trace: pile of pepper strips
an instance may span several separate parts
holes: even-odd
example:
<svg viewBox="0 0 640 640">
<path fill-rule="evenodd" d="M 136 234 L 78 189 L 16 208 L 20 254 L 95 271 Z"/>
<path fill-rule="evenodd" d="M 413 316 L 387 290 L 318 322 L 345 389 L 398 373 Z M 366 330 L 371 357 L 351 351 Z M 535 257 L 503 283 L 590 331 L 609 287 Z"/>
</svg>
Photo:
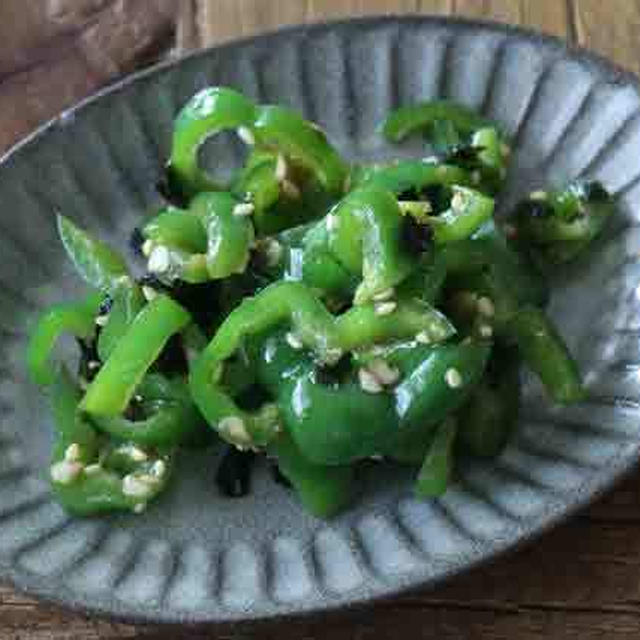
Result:
<svg viewBox="0 0 640 640">
<path fill-rule="evenodd" d="M 35 383 L 50 386 L 56 437 L 50 474 L 54 491 L 66 510 L 81 515 L 122 509 L 139 512 L 167 486 L 177 449 L 210 446 L 212 433 L 241 451 L 267 453 L 310 512 L 327 518 L 346 506 L 353 495 L 359 460 L 374 458 L 416 466 L 415 493 L 424 497 L 442 495 L 451 479 L 457 452 L 490 457 L 498 455 L 517 419 L 521 361 L 539 377 L 553 402 L 576 403 L 583 393 L 576 365 L 543 310 L 548 297 L 543 269 L 575 258 L 595 239 L 614 210 L 612 198 L 599 183 L 573 184 L 556 191 L 530 193 L 501 227 L 493 220 L 494 200 L 504 180 L 510 153 L 508 138 L 493 124 L 461 105 L 440 101 L 402 107 L 388 117 L 381 131 L 393 143 L 421 134 L 432 155 L 419 160 L 395 159 L 386 164 L 348 166 L 331 145 L 322 130 L 287 107 L 256 104 L 230 88 L 214 87 L 195 94 L 176 117 L 171 156 L 160 188 L 168 203 L 133 234 L 147 271 L 137 280 L 121 255 L 59 215 L 59 236 L 79 275 L 92 287 L 86 300 L 54 307 L 41 316 L 28 346 L 28 366 Z M 248 148 L 247 160 L 228 185 L 220 185 L 199 166 L 198 150 L 207 137 L 231 128 Z M 51 359 L 53 347 L 64 332 L 76 336 L 81 352 L 77 376 Z"/>
</svg>

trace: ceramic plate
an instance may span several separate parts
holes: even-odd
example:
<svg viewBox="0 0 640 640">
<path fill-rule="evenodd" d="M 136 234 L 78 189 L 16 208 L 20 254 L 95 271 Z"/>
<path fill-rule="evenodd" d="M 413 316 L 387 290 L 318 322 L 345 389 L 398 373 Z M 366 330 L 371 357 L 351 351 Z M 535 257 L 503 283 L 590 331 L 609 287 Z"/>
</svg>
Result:
<svg viewBox="0 0 640 640">
<path fill-rule="evenodd" d="M 385 18 L 295 28 L 218 47 L 135 75 L 60 116 L 9 153 L 0 167 L 0 250 L 0 351 L 0 574 L 27 592 L 70 606 L 107 614 L 158 621 L 233 621 L 331 609 L 440 581 L 537 534 L 589 500 L 635 464 L 640 440 L 640 296 L 640 230 L 637 219 L 640 208 L 640 99 L 636 79 L 590 54 L 567 50 L 560 41 L 496 25 L 427 18 Z M 97 234 L 125 248 L 129 233 L 144 213 L 160 203 L 154 186 L 168 152 L 173 116 L 195 91 L 212 84 L 233 85 L 258 101 L 289 104 L 321 124 L 341 151 L 351 159 L 368 160 L 421 153 L 420 145 L 389 148 L 377 133 L 377 126 L 393 107 L 439 96 L 460 101 L 501 122 L 513 139 L 514 156 L 501 209 L 506 210 L 518 194 L 577 176 L 601 179 L 620 199 L 620 214 L 584 264 L 576 264 L 557 278 L 551 311 L 580 362 L 589 387 L 589 401 L 566 410 L 550 409 L 534 382 L 526 383 L 526 406 L 516 436 L 498 461 L 462 464 L 459 481 L 438 501 L 420 501 L 411 496 L 411 473 L 390 467 L 371 473 L 354 508 L 331 523 L 304 514 L 293 494 L 274 483 L 266 468 L 258 468 L 250 497 L 229 501 L 218 496 L 214 484 L 215 452 L 184 455 L 171 491 L 144 514 L 82 520 L 69 518 L 53 501 L 46 481 L 52 426 L 45 398 L 26 380 L 23 357 L 28 324 L 37 312 L 82 290 L 65 260 L 55 232 L 54 213 L 59 210 Z M 206 160 L 224 174 L 241 161 L 242 146 L 229 138 L 208 146 Z"/>
</svg>

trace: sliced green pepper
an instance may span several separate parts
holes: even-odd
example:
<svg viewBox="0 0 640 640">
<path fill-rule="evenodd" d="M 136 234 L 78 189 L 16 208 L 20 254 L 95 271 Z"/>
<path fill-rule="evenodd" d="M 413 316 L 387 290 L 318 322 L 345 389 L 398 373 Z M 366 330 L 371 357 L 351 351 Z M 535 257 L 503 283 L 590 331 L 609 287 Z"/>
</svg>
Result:
<svg viewBox="0 0 640 640">
<path fill-rule="evenodd" d="M 417 477 L 415 488 L 417 495 L 424 498 L 442 496 L 448 487 L 453 470 L 454 460 L 454 446 L 457 430 L 456 420 L 450 418 L 445 420 L 438 426 Z"/>
<path fill-rule="evenodd" d="M 88 388 L 81 404 L 81 409 L 94 416 L 116 416 L 124 411 L 147 370 L 156 359 L 169 338 L 187 325 L 190 320 L 189 314 L 179 305 L 164 294 L 155 298 L 139 313 L 113 351 Z"/>
</svg>

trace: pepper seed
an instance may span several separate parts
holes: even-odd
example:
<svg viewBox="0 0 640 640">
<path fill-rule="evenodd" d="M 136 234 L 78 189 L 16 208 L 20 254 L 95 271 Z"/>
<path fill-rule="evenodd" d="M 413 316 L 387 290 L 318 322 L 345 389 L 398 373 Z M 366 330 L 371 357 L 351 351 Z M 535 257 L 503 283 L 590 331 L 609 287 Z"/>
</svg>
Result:
<svg viewBox="0 0 640 640">
<path fill-rule="evenodd" d="M 151 301 L 156 298 L 158 294 L 157 290 L 153 288 L 143 284 L 142 288 L 142 292 L 144 296 L 147 301 Z"/>
<path fill-rule="evenodd" d="M 146 498 L 150 495 L 153 490 L 153 488 L 149 482 L 144 479 L 144 476 L 139 476 L 132 474 L 127 474 L 122 481 L 122 490 L 124 494 L 131 497 Z"/>
<path fill-rule="evenodd" d="M 393 287 L 380 291 L 380 292 L 372 296 L 372 299 L 377 302 L 387 301 L 394 297 L 395 291 Z"/>
<path fill-rule="evenodd" d="M 374 394 L 382 392 L 383 388 L 375 375 L 365 368 L 361 368 L 358 372 L 358 377 L 360 386 L 365 392 Z"/>
<path fill-rule="evenodd" d="M 253 214 L 255 209 L 254 205 L 251 203 L 240 203 L 235 205 L 232 211 L 234 216 L 243 217 L 249 216 Z"/>
<path fill-rule="evenodd" d="M 71 484 L 79 475 L 85 467 L 79 462 L 63 460 L 52 465 L 50 469 L 50 475 L 53 482 L 65 485 Z"/>
<path fill-rule="evenodd" d="M 76 443 L 72 443 L 66 448 L 64 456 L 65 461 L 70 462 L 75 462 L 79 461 L 81 455 L 81 451 L 80 446 Z"/>
<path fill-rule="evenodd" d="M 237 128 L 236 132 L 238 136 L 246 145 L 251 146 L 255 145 L 255 138 L 253 132 L 248 127 L 242 126 Z"/>
<path fill-rule="evenodd" d="M 480 297 L 477 302 L 477 308 L 479 313 L 485 316 L 489 317 L 493 317 L 495 313 L 495 307 L 491 299 L 487 297 Z"/>
<path fill-rule="evenodd" d="M 150 239 L 146 239 L 141 246 L 141 251 L 144 257 L 149 257 L 154 247 L 153 243 Z"/>
<path fill-rule="evenodd" d="M 227 416 L 218 422 L 218 430 L 227 435 L 232 442 L 238 446 L 245 446 L 251 443 L 251 438 L 247 430 L 244 422 L 240 417 L 234 416 Z"/>
<path fill-rule="evenodd" d="M 295 333 L 291 332 L 287 332 L 285 338 L 287 343 L 294 349 L 298 350 L 302 349 L 304 345 L 302 341 Z"/>
<path fill-rule="evenodd" d="M 493 335 L 493 330 L 491 326 L 485 324 L 481 324 L 478 329 L 480 336 L 486 339 L 490 339 Z"/>
<path fill-rule="evenodd" d="M 390 365 L 382 358 L 376 358 L 367 365 L 367 368 L 372 375 L 376 378 L 381 385 L 386 386 L 394 385 L 398 380 L 400 376 L 400 372 L 397 368 Z"/>
<path fill-rule="evenodd" d="M 277 157 L 275 169 L 275 175 L 276 179 L 280 182 L 284 181 L 287 177 L 288 169 L 286 161 L 283 155 L 279 154 Z"/>
<path fill-rule="evenodd" d="M 164 246 L 157 246 L 152 251 L 149 257 L 148 264 L 148 270 L 153 273 L 164 273 L 169 270 L 171 263 L 171 257 L 168 249 Z"/>
<path fill-rule="evenodd" d="M 416 341 L 422 344 L 430 344 L 432 343 L 432 339 L 430 333 L 427 331 L 422 331 L 417 334 L 416 333 L 415 339 Z"/>
</svg>

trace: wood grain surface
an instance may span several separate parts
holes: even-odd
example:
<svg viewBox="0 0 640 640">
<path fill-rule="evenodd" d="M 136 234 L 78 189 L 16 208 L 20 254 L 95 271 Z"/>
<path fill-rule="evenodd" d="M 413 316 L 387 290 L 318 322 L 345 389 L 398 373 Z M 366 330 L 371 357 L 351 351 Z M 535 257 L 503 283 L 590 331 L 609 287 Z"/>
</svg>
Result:
<svg viewBox="0 0 640 640">
<path fill-rule="evenodd" d="M 525 549 L 497 561 L 492 567 L 475 570 L 433 591 L 419 592 L 352 612 L 251 628 L 230 628 L 214 633 L 206 628 L 184 629 L 122 624 L 83 616 L 33 601 L 7 586 L 0 586 L 0 640 L 55 640 L 147 638 L 185 639 L 218 638 L 281 640 L 386 640 L 436 638 L 441 640 L 640 639 L 640 474 L 636 473 L 604 499 Z M 5 149 L 35 126 L 114 78 L 159 58 L 287 24 L 354 15 L 409 12 L 466 15 L 525 25 L 566 38 L 572 43 L 591 47 L 634 71 L 640 71 L 640 0 L 0 0 L 0 149 Z"/>
</svg>

